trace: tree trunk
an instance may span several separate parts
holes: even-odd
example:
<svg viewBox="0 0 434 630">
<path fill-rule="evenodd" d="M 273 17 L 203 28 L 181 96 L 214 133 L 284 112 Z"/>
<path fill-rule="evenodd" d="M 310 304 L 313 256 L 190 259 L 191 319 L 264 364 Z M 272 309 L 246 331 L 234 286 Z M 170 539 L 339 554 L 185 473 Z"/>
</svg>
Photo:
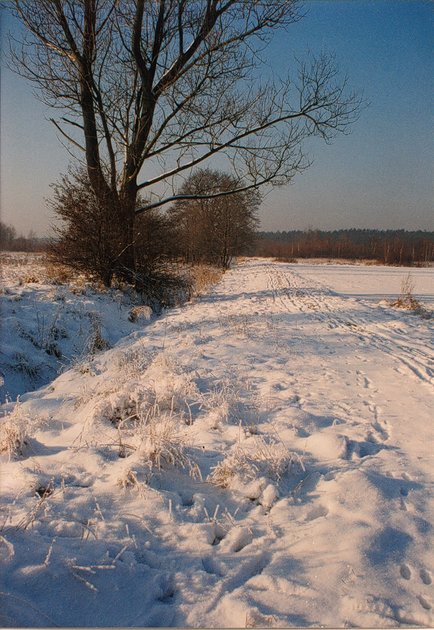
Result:
<svg viewBox="0 0 434 630">
<path fill-rule="evenodd" d="M 118 274 L 125 281 L 138 287 L 139 281 L 137 274 L 136 247 L 135 238 L 136 240 L 135 227 L 135 214 L 137 194 L 137 188 L 135 184 L 127 187 L 121 194 L 119 204 L 119 218 L 120 226 L 122 226 L 118 262 L 117 266 Z"/>
</svg>

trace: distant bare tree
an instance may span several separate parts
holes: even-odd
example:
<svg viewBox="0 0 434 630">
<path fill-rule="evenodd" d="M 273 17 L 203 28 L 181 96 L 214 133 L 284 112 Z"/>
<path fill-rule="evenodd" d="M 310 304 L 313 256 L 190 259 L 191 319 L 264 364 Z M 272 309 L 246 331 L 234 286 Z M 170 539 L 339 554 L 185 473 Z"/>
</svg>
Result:
<svg viewBox="0 0 434 630">
<path fill-rule="evenodd" d="M 45 239 L 38 238 L 33 230 L 30 230 L 27 237 L 23 236 L 22 234 L 18 235 L 14 226 L 0 222 L 0 250 L 9 251 L 36 252 L 44 250 L 46 245 Z"/>
<path fill-rule="evenodd" d="M 275 83 L 257 80 L 261 51 L 277 29 L 286 29 L 300 18 L 295 0 L 152 0 L 12 0 L 15 13 L 27 30 L 23 41 L 13 43 L 13 68 L 36 84 L 43 101 L 60 112 L 53 123 L 75 157 L 81 154 L 97 201 L 122 229 L 117 254 L 117 273 L 134 279 L 137 265 L 134 236 L 136 217 L 150 208 L 160 206 L 179 198 L 173 192 L 177 177 L 221 154 L 236 175 L 232 191 L 219 191 L 213 196 L 223 196 L 269 184 L 284 184 L 309 165 L 302 151 L 303 140 L 316 134 L 328 142 L 337 132 L 345 132 L 358 115 L 361 100 L 347 90 L 345 80 L 339 82 L 333 60 L 327 55 L 299 65 L 294 81 L 287 78 Z M 137 198 L 140 191 L 155 191 L 156 186 L 160 187 L 157 198 L 138 209 Z"/>
<path fill-rule="evenodd" d="M 10 225 L 0 222 L 0 250 L 9 250 L 13 248 L 13 244 L 16 239 L 16 231 L 14 227 Z"/>
<path fill-rule="evenodd" d="M 319 230 L 297 231 L 270 233 L 258 233 L 258 238 L 256 242 L 255 254 L 260 256 L 275 257 L 281 260 L 294 261 L 297 257 L 304 258 L 319 257 L 332 258 L 376 260 L 380 264 L 409 265 L 415 264 L 419 265 L 428 264 L 434 260 L 434 232 L 421 231 L 391 230 L 349 229 L 326 232 Z"/>
<path fill-rule="evenodd" d="M 235 256 L 248 252 L 255 238 L 255 229 L 258 223 L 257 214 L 261 198 L 256 190 L 245 190 L 229 195 L 211 196 L 232 190 L 237 184 L 237 179 L 223 172 L 207 169 L 200 169 L 187 179 L 180 191 L 180 196 L 188 197 L 177 201 L 169 213 L 175 226 L 179 251 L 187 262 L 208 262 L 227 269 Z"/>
</svg>

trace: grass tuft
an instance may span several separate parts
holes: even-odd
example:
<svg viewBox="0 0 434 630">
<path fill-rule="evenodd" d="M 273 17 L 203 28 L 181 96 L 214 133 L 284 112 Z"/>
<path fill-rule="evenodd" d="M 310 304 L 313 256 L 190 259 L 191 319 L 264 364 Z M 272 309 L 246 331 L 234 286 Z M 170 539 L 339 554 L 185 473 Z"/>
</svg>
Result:
<svg viewBox="0 0 434 630">
<path fill-rule="evenodd" d="M 430 319 L 433 317 L 433 313 L 425 308 L 414 295 L 414 282 L 409 272 L 401 283 L 401 292 L 398 298 L 390 303 L 392 307 L 411 311 L 418 315 L 424 319 Z"/>
<path fill-rule="evenodd" d="M 23 455 L 23 450 L 26 444 L 26 427 L 27 423 L 26 419 L 21 412 L 21 407 L 18 402 L 10 415 L 0 421 L 0 454 L 6 454 L 9 459 Z"/>
</svg>

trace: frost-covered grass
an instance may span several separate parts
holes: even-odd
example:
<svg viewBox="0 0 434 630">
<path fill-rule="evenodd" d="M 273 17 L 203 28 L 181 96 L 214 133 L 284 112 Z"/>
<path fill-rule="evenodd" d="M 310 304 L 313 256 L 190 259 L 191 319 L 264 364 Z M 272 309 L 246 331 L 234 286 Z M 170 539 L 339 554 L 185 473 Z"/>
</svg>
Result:
<svg viewBox="0 0 434 630">
<path fill-rule="evenodd" d="M 153 312 L 131 288 L 123 286 L 107 289 L 72 271 L 66 267 L 46 261 L 46 254 L 10 253 L 0 253 L 2 275 L 0 280 L 1 332 L 0 402 L 7 400 L 16 400 L 17 396 L 47 384 L 67 367 L 114 346 L 121 339 L 132 333 L 141 331 L 153 319 Z M 205 266 L 182 270 L 191 277 L 191 297 L 199 295 L 208 287 L 217 281 L 221 274 L 218 270 Z"/>
<path fill-rule="evenodd" d="M 434 512 L 431 445 L 434 365 L 432 346 L 433 321 L 389 305 L 395 270 L 323 267 L 247 260 L 232 269 L 202 298 L 149 320 L 147 310 L 128 319 L 131 304 L 126 305 L 117 321 L 131 333 L 115 342 L 109 336 L 113 304 L 101 299 L 99 327 L 111 347 L 88 353 L 43 388 L 1 407 L 0 438 L 2 515 L 0 521 L 0 619 L 3 626 L 353 627 L 429 626 L 434 622 L 432 588 L 434 554 L 431 544 Z M 415 270 L 418 301 L 430 309 L 431 283 L 424 270 Z M 45 350 L 19 335 L 27 344 L 28 360 Z M 29 314 L 27 331 L 43 341 Z M 32 289 L 43 292 L 51 287 L 38 281 Z M 83 295 L 94 306 L 98 292 Z"/>
</svg>

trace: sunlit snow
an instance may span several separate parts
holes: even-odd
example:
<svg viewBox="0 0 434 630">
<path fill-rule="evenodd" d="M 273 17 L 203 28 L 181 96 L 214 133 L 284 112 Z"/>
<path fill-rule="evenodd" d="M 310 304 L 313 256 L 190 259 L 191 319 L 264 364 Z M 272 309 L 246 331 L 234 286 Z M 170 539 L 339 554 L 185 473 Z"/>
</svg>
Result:
<svg viewBox="0 0 434 630">
<path fill-rule="evenodd" d="M 340 265 L 284 264 L 253 258 L 234 267 L 206 296 L 145 322 L 128 322 L 128 308 L 107 295 L 99 301 L 100 323 L 112 347 L 90 356 L 78 348 L 70 368 L 35 392 L 18 391 L 25 381 L 13 385 L 21 400 L 5 404 L 0 422 L 2 515 L 0 525 L 0 621 L 3 626 L 363 627 L 428 626 L 434 624 L 433 465 L 432 437 L 434 368 L 432 303 L 434 292 L 433 270 Z M 1 297 L 10 323 L 17 327 L 19 306 L 27 305 L 31 289 L 34 308 L 20 314 L 22 330 L 37 326 L 36 308 L 51 322 L 52 311 L 38 299 L 39 284 L 18 287 L 11 282 Z M 389 305 L 409 271 L 426 316 Z M 13 329 L 6 341 L 8 366 L 13 352 L 21 352 L 27 361 L 40 361 L 29 340 Z M 72 316 L 61 321 L 66 345 L 79 337 L 78 302 L 69 302 Z M 14 336 L 29 345 L 13 350 Z M 12 371 L 3 369 L 7 392 Z M 83 305 L 97 297 L 82 295 Z"/>
</svg>

